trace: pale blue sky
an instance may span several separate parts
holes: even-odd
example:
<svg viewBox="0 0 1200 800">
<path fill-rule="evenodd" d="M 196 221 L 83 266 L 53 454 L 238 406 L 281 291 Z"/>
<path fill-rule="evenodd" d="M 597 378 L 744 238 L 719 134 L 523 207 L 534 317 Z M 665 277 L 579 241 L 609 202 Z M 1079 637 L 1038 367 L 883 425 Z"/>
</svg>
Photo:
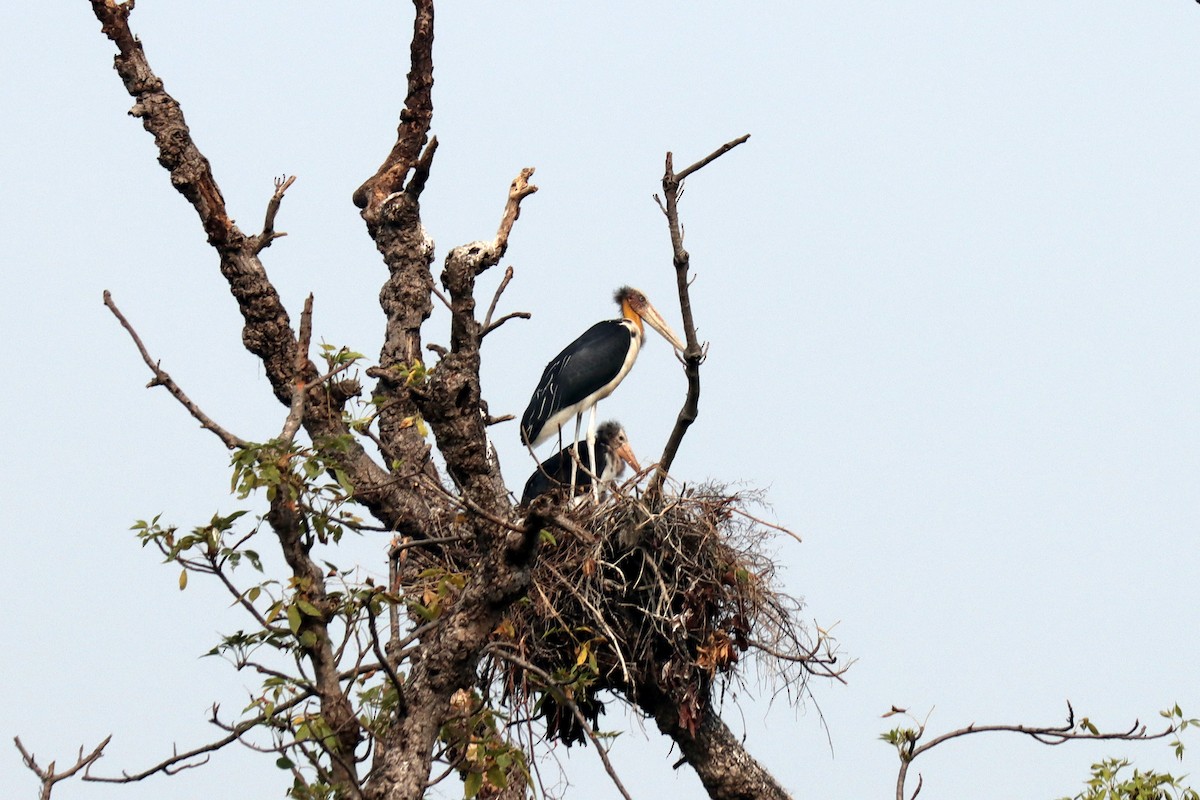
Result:
<svg viewBox="0 0 1200 800">
<path fill-rule="evenodd" d="M 563 3 L 458 1 L 438 8 L 434 129 L 441 143 L 423 210 L 441 260 L 449 246 L 493 235 L 509 180 L 525 165 L 538 170 L 506 260 L 518 270 L 502 306 L 534 313 L 486 340 L 484 378 L 492 413 L 520 413 L 545 361 L 592 321 L 614 315 L 610 292 L 624 282 L 642 287 L 678 330 L 666 226 L 652 199 L 668 148 L 685 164 L 746 131 L 754 138 L 690 180 L 683 207 L 700 335 L 711 343 L 700 415 L 675 464 L 678 479 L 741 481 L 768 489 L 773 517 L 805 538 L 778 542 L 784 582 L 857 661 L 843 685 L 813 684 L 817 707 L 749 702 L 726 718 L 795 795 L 852 799 L 893 796 L 896 757 L 877 737 L 892 703 L 932 714 L 934 732 L 974 722 L 1057 723 L 1068 699 L 1099 724 L 1117 728 L 1175 701 L 1198 715 L 1200 456 L 1200 232 L 1200 7 L 1186 0 L 1055 2 Z M 155 512 L 186 526 L 232 508 L 225 450 L 161 390 L 145 391 L 148 372 L 100 299 L 108 288 L 162 364 L 213 417 L 250 440 L 272 436 L 284 417 L 253 358 L 240 347 L 240 321 L 191 209 L 171 188 L 111 66 L 112 49 L 83 0 L 15 6 L 4 60 L 1 236 L 7 264 L 0 322 L 10 348 L 8 388 L 0 397 L 9 435 L 3 480 L 3 669 L 11 694 L 0 707 L 0 734 L 18 735 L 46 761 L 115 733 L 101 772 L 138 768 L 207 738 L 206 706 L 240 709 L 251 680 L 200 654 L 242 621 L 199 579 L 186 590 L 126 529 Z M 140 0 L 133 21 L 154 66 L 182 107 L 239 223 L 257 228 L 275 175 L 297 174 L 264 262 L 293 312 L 313 290 L 317 336 L 376 356 L 383 322 L 375 299 L 385 271 L 349 197 L 390 148 L 402 97 L 411 14 L 408 4 Z M 924 800 L 1058 797 L 1076 792 L 1093 759 L 1128 753 L 1142 766 L 1196 771 L 1194 755 L 1177 768 L 1163 744 L 1045 749 L 1007 737 L 950 743 L 920 761 Z M 686 387 L 666 344 L 654 336 L 633 373 L 600 413 L 621 418 L 643 463 L 659 453 Z M 204 769 L 131 787 L 60 786 L 57 798 L 281 797 L 283 775 L 265 758 L 232 751 Z M 620 738 L 612 757 L 635 798 L 695 797 L 695 779 L 669 771 L 663 741 L 636 731 Z M 613 797 L 590 749 L 569 754 L 574 799 Z M 529 469 L 513 425 L 493 429 L 510 488 L 520 489 Z M 35 786 L 12 750 L 0 749 L 0 796 L 31 797 Z M 382 568 L 382 540 L 353 546 L 367 571 Z M 445 342 L 445 316 L 434 317 L 425 338 Z"/>
</svg>

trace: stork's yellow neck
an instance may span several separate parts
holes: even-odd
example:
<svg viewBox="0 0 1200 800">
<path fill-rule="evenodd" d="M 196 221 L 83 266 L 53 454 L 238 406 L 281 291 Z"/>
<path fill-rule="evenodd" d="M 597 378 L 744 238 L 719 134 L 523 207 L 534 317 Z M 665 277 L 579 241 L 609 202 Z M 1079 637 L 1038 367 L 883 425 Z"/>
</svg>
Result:
<svg viewBox="0 0 1200 800">
<path fill-rule="evenodd" d="M 636 312 L 627 300 L 623 300 L 621 304 L 622 315 L 625 319 L 634 323 L 637 327 L 639 335 L 644 335 L 644 328 L 641 316 Z"/>
</svg>

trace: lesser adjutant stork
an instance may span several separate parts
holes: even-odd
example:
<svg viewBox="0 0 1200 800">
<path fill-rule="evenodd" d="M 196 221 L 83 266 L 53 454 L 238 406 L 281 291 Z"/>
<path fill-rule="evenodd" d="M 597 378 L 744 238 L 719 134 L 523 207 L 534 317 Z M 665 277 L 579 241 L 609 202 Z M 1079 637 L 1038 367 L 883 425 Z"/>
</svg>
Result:
<svg viewBox="0 0 1200 800">
<path fill-rule="evenodd" d="M 522 442 L 533 448 L 560 432 L 567 421 L 574 416 L 576 423 L 574 441 L 578 442 L 583 412 L 591 410 L 587 434 L 589 464 L 595 464 L 596 403 L 610 394 L 626 376 L 636 360 L 644 339 L 644 323 L 648 323 L 682 353 L 686 347 L 640 290 L 624 286 L 615 293 L 614 298 L 621 308 L 622 318 L 598 322 L 560 352 L 546 367 L 520 423 Z"/>
<path fill-rule="evenodd" d="M 573 494 L 591 490 L 595 478 L 601 490 L 623 474 L 626 463 L 637 473 L 641 469 L 632 451 L 624 428 L 617 421 L 608 421 L 598 427 L 595 440 L 595 453 L 598 467 L 594 468 L 587 450 L 579 450 L 578 442 L 563 449 L 541 463 L 526 483 L 521 500 L 522 504 L 527 504 L 536 498 L 551 491 L 566 490 L 571 481 L 577 457 L 582 470 L 574 486 Z"/>
</svg>

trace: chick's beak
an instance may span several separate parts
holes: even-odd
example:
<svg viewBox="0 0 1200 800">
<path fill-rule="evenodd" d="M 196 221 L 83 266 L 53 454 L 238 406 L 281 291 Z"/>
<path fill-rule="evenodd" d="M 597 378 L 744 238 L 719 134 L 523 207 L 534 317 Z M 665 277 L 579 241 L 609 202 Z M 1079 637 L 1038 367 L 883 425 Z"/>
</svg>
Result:
<svg viewBox="0 0 1200 800">
<path fill-rule="evenodd" d="M 644 307 L 639 310 L 639 315 L 653 328 L 669 342 L 681 355 L 687 347 L 678 337 L 654 307 L 647 302 Z"/>
<path fill-rule="evenodd" d="M 628 442 L 624 441 L 615 450 L 616 454 L 637 473 L 641 473 L 641 468 Z"/>
</svg>

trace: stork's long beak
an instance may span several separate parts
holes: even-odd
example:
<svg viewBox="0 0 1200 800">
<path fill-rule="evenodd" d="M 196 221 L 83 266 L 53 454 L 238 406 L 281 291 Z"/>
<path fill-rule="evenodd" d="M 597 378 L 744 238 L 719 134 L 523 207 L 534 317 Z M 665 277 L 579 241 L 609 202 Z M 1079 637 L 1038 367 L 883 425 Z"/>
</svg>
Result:
<svg viewBox="0 0 1200 800">
<path fill-rule="evenodd" d="M 683 343 L 653 306 L 647 301 L 644 307 L 638 310 L 639 315 L 674 347 L 681 355 L 687 347 Z"/>
<path fill-rule="evenodd" d="M 641 473 L 641 468 L 634 454 L 628 441 L 624 441 L 620 446 L 615 449 L 615 453 L 619 457 L 637 473 Z"/>
</svg>

